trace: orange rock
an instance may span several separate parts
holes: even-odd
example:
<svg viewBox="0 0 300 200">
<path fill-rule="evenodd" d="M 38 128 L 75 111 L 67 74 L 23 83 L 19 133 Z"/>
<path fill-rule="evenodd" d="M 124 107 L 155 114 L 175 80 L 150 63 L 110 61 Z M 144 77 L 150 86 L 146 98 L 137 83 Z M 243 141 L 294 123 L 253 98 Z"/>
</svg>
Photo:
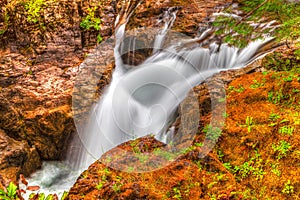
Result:
<svg viewBox="0 0 300 200">
<path fill-rule="evenodd" d="M 28 182 L 25 178 L 23 174 L 20 174 L 20 179 L 23 184 L 27 186 L 28 186 Z"/>
<path fill-rule="evenodd" d="M 29 186 L 25 189 L 31 191 L 36 191 L 40 189 L 40 187 L 38 186 Z"/>
</svg>

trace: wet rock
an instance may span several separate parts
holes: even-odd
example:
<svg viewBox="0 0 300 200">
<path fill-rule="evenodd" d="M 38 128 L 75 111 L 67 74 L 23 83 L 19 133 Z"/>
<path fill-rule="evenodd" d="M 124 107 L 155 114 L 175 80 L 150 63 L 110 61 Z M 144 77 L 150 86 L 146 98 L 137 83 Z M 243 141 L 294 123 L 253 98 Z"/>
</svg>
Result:
<svg viewBox="0 0 300 200">
<path fill-rule="evenodd" d="M 7 28 L 5 32 L 0 35 L 1 46 L 0 55 L 0 127 L 12 138 L 28 143 L 31 162 L 35 162 L 37 156 L 45 160 L 60 159 L 65 149 L 68 139 L 75 130 L 72 113 L 72 95 L 75 78 L 79 70 L 79 66 L 88 51 L 96 46 L 96 37 L 99 33 L 104 39 L 111 36 L 115 15 L 115 9 L 112 1 L 101 1 L 101 5 L 96 1 L 69 1 L 45 2 L 36 23 L 30 22 L 26 11 L 21 1 L 14 1 L 10 5 L 9 1 L 0 1 L 0 8 L 4 11 L 0 15 L 0 28 Z M 81 22 L 89 13 L 89 8 L 97 6 L 96 15 L 102 20 L 99 32 L 93 29 L 87 30 L 79 26 Z M 5 27 L 4 14 L 10 15 L 10 27 Z M 30 166 L 24 164 L 24 171 L 30 171 Z M 102 82 L 95 86 L 102 87 L 109 82 Z"/>
<path fill-rule="evenodd" d="M 1 59 L 1 74 L 9 73 L 6 78 L 13 80 L 13 85 L 1 85 L 0 97 L 1 101 L 0 106 L 0 126 L 12 137 L 19 140 L 27 141 L 31 146 L 35 146 L 40 154 L 45 159 L 52 159 L 59 158 L 64 146 L 64 142 L 70 135 L 74 129 L 71 112 L 71 95 L 73 84 L 72 75 L 66 77 L 65 74 L 70 74 L 58 67 L 46 65 L 44 66 L 34 66 L 29 72 L 30 68 L 26 63 L 26 59 L 21 55 L 17 56 L 23 59 L 11 59 L 8 64 L 5 59 L 11 54 L 7 53 Z M 19 75 L 17 78 L 14 72 Z"/>
<path fill-rule="evenodd" d="M 131 19 L 128 25 L 129 29 L 133 29 L 137 27 L 153 27 L 153 28 L 164 25 L 156 23 L 162 18 L 164 12 L 168 11 L 170 7 L 178 10 L 176 20 L 172 29 L 174 31 L 185 34 L 189 36 L 193 36 L 197 35 L 200 27 L 199 26 L 204 20 L 208 16 L 219 9 L 223 6 L 232 2 L 229 0 L 214 0 L 209 2 L 202 0 L 192 0 L 184 1 L 176 0 L 162 1 L 164 0 L 154 1 L 150 0 L 148 1 L 144 1 L 141 5 L 137 10 L 134 15 Z"/>
<path fill-rule="evenodd" d="M 17 181 L 19 174 L 23 174 L 27 176 L 38 168 L 41 167 L 41 163 L 39 155 L 34 147 L 30 147 L 26 141 L 18 141 L 8 136 L 0 129 L 0 170 L 1 184 L 8 185 L 9 181 Z"/>
</svg>

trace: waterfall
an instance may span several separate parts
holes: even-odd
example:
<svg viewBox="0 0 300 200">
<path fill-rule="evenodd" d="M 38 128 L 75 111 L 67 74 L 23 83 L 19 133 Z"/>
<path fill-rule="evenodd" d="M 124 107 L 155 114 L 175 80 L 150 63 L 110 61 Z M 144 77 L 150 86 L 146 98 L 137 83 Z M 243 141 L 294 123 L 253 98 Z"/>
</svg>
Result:
<svg viewBox="0 0 300 200">
<path fill-rule="evenodd" d="M 41 186 L 41 190 L 55 193 L 68 189 L 75 181 L 77 176 L 92 163 L 100 158 L 102 154 L 124 142 L 151 134 L 155 135 L 156 139 L 169 144 L 173 142 L 174 127 L 170 127 L 177 116 L 179 106 L 189 95 L 192 88 L 203 82 L 214 74 L 225 70 L 242 68 L 267 52 L 263 48 L 275 40 L 272 38 L 254 41 L 242 50 L 225 44 L 220 45 L 213 42 L 207 47 L 203 44 L 213 36 L 213 30 L 209 29 L 196 38 L 192 39 L 170 31 L 173 23 L 176 19 L 176 9 L 170 9 L 164 13 L 164 17 L 161 21 L 162 26 L 152 43 L 153 53 L 138 66 L 132 66 L 124 63 L 121 56 L 124 52 L 133 51 L 138 48 L 135 40 L 129 40 L 129 44 L 125 44 L 126 25 L 135 7 L 126 7 L 125 11 L 117 17 L 115 33 L 115 42 L 114 46 L 109 43 L 98 46 L 96 50 L 96 54 L 105 54 L 108 48 L 114 52 L 115 69 L 113 73 L 111 82 L 102 95 L 98 102 L 91 107 L 87 120 L 83 124 L 81 119 L 80 123 L 75 121 L 78 133 L 72 143 L 66 161 L 56 162 L 45 162 L 42 170 L 33 175 L 29 182 Z M 86 66 L 91 67 L 89 63 L 93 57 L 89 56 L 80 67 L 82 71 Z M 198 123 L 197 120 L 189 125 L 193 131 L 198 129 Z M 208 151 L 213 147 L 204 142 Z M 101 49 L 104 45 L 108 46 L 105 50 Z M 193 141 L 193 134 L 189 140 Z"/>
<path fill-rule="evenodd" d="M 194 41 L 200 40 L 207 37 L 207 31 L 195 39 L 185 39 L 185 41 L 178 41 L 164 48 L 163 47 L 167 35 L 176 17 L 176 11 L 169 9 L 165 15 L 163 28 L 159 31 L 154 40 L 153 45 L 153 54 L 143 62 L 137 66 L 129 66 L 122 61 L 120 50 L 126 31 L 126 23 L 120 25 L 116 30 L 116 42 L 114 50 L 115 68 L 112 77 L 112 81 L 98 102 L 91 110 L 89 118 L 85 124 L 80 126 L 80 131 L 79 136 L 90 157 L 94 157 L 94 161 L 100 158 L 102 154 L 124 142 L 148 135 L 154 134 L 157 139 L 165 143 L 167 137 L 171 143 L 172 139 L 170 136 L 166 137 L 170 127 L 175 118 L 177 109 L 179 105 L 193 88 L 214 74 L 225 70 L 242 68 L 252 62 L 258 57 L 266 53 L 260 49 L 272 42 L 273 38 L 262 40 L 258 40 L 249 44 L 246 48 L 242 49 L 231 47 L 226 44 L 219 45 L 215 43 L 211 43 L 208 48 L 203 47 L 197 43 L 191 47 L 184 47 Z M 83 158 L 79 163 L 87 163 L 86 167 L 92 162 L 88 162 Z M 132 43 L 123 46 L 132 47 Z"/>
</svg>

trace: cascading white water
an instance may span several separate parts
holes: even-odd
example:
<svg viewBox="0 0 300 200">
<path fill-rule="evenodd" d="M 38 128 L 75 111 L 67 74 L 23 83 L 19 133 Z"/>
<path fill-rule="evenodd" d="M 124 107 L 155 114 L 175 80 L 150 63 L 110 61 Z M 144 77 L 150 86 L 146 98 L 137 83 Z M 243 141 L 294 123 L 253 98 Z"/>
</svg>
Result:
<svg viewBox="0 0 300 200">
<path fill-rule="evenodd" d="M 84 127 L 80 124 L 81 128 L 77 126 L 79 138 L 73 141 L 82 148 L 68 159 L 68 165 L 64 162 L 50 162 L 44 163 L 44 167 L 42 171 L 36 173 L 29 182 L 33 184 L 40 185 L 42 190 L 51 193 L 65 190 L 71 186 L 76 180 L 76 176 L 103 154 L 112 148 L 126 141 L 147 135 L 154 134 L 157 139 L 163 142 L 168 142 L 172 141 L 172 135 L 166 136 L 174 131 L 170 130 L 170 127 L 176 116 L 176 112 L 179 105 L 187 96 L 190 90 L 214 74 L 224 70 L 241 68 L 252 62 L 259 56 L 264 55 L 261 49 L 273 39 L 259 40 L 252 43 L 244 49 L 240 49 L 223 44 L 220 46 L 215 43 L 210 44 L 209 48 L 201 47 L 201 43 L 194 43 L 194 41 L 199 41 L 207 37 L 209 30 L 205 32 L 199 37 L 195 39 L 184 39 L 183 41 L 177 40 L 165 48 L 163 48 L 169 30 L 176 18 L 176 11 L 169 10 L 164 20 L 164 26 L 153 42 L 154 46 L 153 55 L 147 58 L 144 62 L 137 66 L 132 67 L 124 64 L 121 56 L 121 46 L 124 41 L 126 25 L 128 18 L 122 23 L 118 24 L 115 34 L 115 45 L 114 49 L 115 69 L 113 73 L 111 82 L 99 101 L 91 110 L 89 118 Z M 68 168 L 61 167 L 63 163 Z M 50 181 L 48 177 L 54 177 Z"/>
<path fill-rule="evenodd" d="M 164 49 L 153 49 L 154 54 L 147 59 L 141 64 L 128 70 L 128 66 L 123 63 L 120 55 L 119 48 L 125 33 L 125 22 L 116 30 L 116 45 L 114 50 L 116 65 L 111 84 L 90 114 L 90 119 L 83 132 L 79 134 L 81 139 L 87 150 L 96 160 L 105 152 L 121 143 L 140 137 L 151 134 L 155 135 L 157 139 L 162 140 L 168 129 L 170 124 L 174 119 L 174 115 L 179 105 L 186 97 L 189 91 L 195 86 L 199 84 L 214 74 L 221 71 L 231 69 L 238 69 L 245 66 L 261 55 L 261 47 L 272 41 L 272 38 L 253 42 L 246 48 L 240 49 L 223 44 L 219 46 L 213 42 L 208 48 L 202 48 L 201 44 L 188 48 L 182 48 L 185 43 L 190 43 L 190 41 L 181 42 L 170 46 Z M 154 41 L 154 47 L 161 47 L 167 32 L 164 28 L 173 21 L 174 15 L 171 13 L 172 20 L 165 20 L 167 24 Z"/>
</svg>

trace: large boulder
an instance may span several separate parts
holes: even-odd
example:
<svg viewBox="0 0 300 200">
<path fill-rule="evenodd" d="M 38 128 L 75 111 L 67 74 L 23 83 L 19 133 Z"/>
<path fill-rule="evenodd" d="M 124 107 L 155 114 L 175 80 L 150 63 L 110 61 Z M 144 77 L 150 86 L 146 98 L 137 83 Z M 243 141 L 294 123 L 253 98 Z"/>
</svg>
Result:
<svg viewBox="0 0 300 200">
<path fill-rule="evenodd" d="M 0 129 L 0 184 L 4 185 L 8 185 L 9 181 L 17 181 L 19 174 L 23 174 L 27 176 L 41 166 L 41 163 L 39 155 L 34 146 L 30 147 L 26 141 L 18 141 L 6 135 L 4 131 Z"/>
</svg>

